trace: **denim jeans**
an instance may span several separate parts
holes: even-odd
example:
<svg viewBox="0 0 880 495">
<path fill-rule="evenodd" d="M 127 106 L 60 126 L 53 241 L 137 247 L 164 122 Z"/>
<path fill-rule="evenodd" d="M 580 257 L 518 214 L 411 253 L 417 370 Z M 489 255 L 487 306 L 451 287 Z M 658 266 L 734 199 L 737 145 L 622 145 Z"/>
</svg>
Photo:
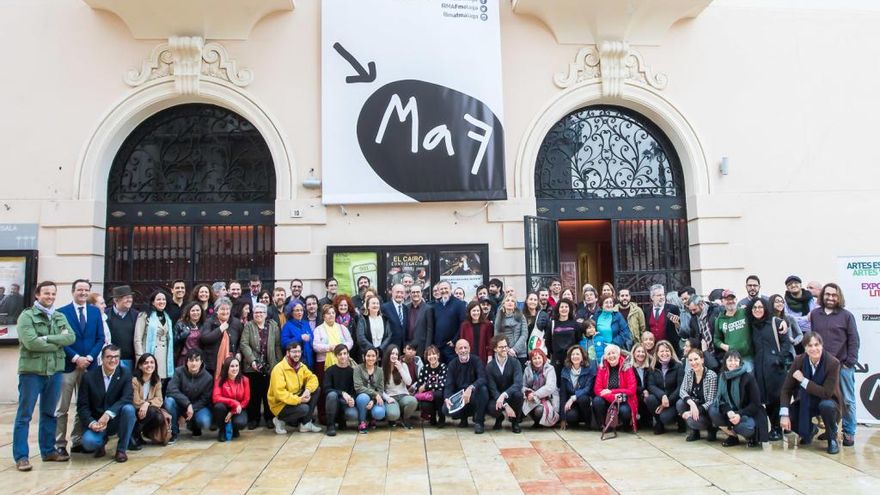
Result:
<svg viewBox="0 0 880 495">
<path fill-rule="evenodd" d="M 844 434 L 855 435 L 856 431 L 856 402 L 854 368 L 852 367 L 841 365 L 840 372 L 840 386 L 844 402 L 844 409 L 842 421 Z"/>
<path fill-rule="evenodd" d="M 733 432 L 750 440 L 756 434 L 756 420 L 748 416 L 740 416 L 740 422 L 734 426 L 726 415 L 721 413 L 719 408 L 713 405 L 709 409 L 709 414 L 713 424 L 716 428 L 721 427 L 727 427 L 731 428 Z"/>
<path fill-rule="evenodd" d="M 174 398 L 170 397 L 165 397 L 163 408 L 171 415 L 172 419 L 171 425 L 172 427 L 172 434 L 176 435 L 179 434 L 179 427 L 178 418 L 186 415 L 186 409 L 180 410 Z M 212 418 L 210 407 L 205 407 L 195 411 L 192 419 L 195 427 L 201 430 L 206 430 L 210 429 Z"/>
<path fill-rule="evenodd" d="M 754 359 L 751 357 L 743 357 L 742 360 L 742 366 L 745 371 L 749 373 L 754 373 Z"/>
<path fill-rule="evenodd" d="M 117 451 L 125 452 L 128 446 L 134 426 L 136 422 L 136 413 L 133 405 L 129 404 L 125 404 L 120 410 L 116 417 L 112 418 L 108 423 L 104 431 L 96 432 L 90 429 L 85 429 L 82 439 L 82 445 L 84 449 L 89 452 L 94 451 L 106 444 L 110 435 L 118 434 Z"/>
<path fill-rule="evenodd" d="M 19 374 L 19 402 L 13 432 L 13 456 L 15 461 L 29 457 L 28 437 L 29 427 L 38 397 L 40 402 L 40 413 L 38 441 L 41 455 L 46 456 L 55 450 L 55 433 L 57 422 L 55 411 L 61 393 L 62 373 L 56 373 L 49 376 L 30 374 Z"/>
<path fill-rule="evenodd" d="M 374 403 L 373 407 L 368 411 L 367 408 L 367 404 L 374 399 L 366 394 L 362 393 L 357 395 L 356 400 L 356 407 L 358 411 L 358 419 L 360 423 L 366 421 L 367 413 L 369 412 L 373 419 L 378 421 L 385 418 L 386 411 L 384 405 L 381 406 Z"/>
</svg>

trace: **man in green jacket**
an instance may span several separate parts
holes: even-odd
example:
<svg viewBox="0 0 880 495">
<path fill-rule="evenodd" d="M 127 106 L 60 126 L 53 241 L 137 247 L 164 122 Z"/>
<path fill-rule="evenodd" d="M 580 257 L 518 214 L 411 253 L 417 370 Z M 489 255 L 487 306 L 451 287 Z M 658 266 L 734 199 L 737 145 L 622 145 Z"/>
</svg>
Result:
<svg viewBox="0 0 880 495">
<path fill-rule="evenodd" d="M 61 393 L 62 376 L 65 366 L 65 354 L 63 348 L 75 343 L 75 335 L 65 316 L 54 308 L 57 288 L 54 282 L 44 281 L 37 285 L 35 292 L 36 299 L 33 306 L 23 311 L 18 318 L 17 327 L 20 350 L 18 369 L 19 377 L 19 401 L 13 435 L 13 455 L 18 471 L 30 471 L 32 467 L 29 461 L 28 434 L 33 411 L 38 398 L 40 402 L 40 413 L 38 441 L 43 462 L 63 462 L 68 460 L 69 456 L 61 454 L 55 450 L 54 437 L 57 422 L 55 411 Z"/>
</svg>

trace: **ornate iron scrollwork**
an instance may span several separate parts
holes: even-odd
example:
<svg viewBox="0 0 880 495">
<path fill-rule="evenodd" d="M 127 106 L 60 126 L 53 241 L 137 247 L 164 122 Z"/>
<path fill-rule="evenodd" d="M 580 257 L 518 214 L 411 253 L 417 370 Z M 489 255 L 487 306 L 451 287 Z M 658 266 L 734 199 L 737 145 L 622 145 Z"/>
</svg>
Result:
<svg viewBox="0 0 880 495">
<path fill-rule="evenodd" d="M 536 169 L 536 195 L 538 199 L 573 200 L 596 199 L 675 198 L 683 196 L 683 181 L 677 156 L 671 144 L 659 128 L 642 116 L 628 109 L 612 106 L 592 106 L 575 111 L 558 122 L 546 136 L 538 154 Z"/>
</svg>

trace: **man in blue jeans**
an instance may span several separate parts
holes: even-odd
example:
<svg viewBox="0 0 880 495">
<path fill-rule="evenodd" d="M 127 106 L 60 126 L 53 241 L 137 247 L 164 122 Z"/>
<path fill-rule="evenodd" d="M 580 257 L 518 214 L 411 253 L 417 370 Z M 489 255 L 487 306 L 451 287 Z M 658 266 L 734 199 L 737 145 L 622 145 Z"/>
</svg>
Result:
<svg viewBox="0 0 880 495">
<path fill-rule="evenodd" d="M 170 443 L 176 442 L 179 435 L 178 417 L 183 417 L 189 423 L 189 427 L 194 436 L 200 436 L 203 430 L 209 429 L 211 424 L 211 405 L 214 380 L 212 376 L 204 369 L 203 354 L 200 349 L 190 349 L 186 356 L 186 364 L 175 369 L 174 375 L 169 383 L 164 406 L 172 418 L 172 437 Z"/>
<path fill-rule="evenodd" d="M 60 454 L 55 450 L 54 439 L 57 422 L 55 411 L 60 396 L 62 379 L 65 363 L 64 347 L 75 343 L 75 335 L 65 316 L 54 309 L 57 287 L 53 282 L 45 281 L 37 285 L 35 292 L 36 299 L 33 306 L 21 312 L 17 321 L 17 327 L 20 347 L 18 368 L 19 378 L 19 402 L 13 432 L 13 455 L 18 471 L 30 471 L 32 467 L 29 461 L 28 430 L 38 397 L 40 401 L 40 412 L 38 440 L 43 462 L 65 462 L 70 456 Z"/>
<path fill-rule="evenodd" d="M 114 459 L 118 462 L 126 462 L 128 458 L 126 453 L 136 420 L 136 413 L 133 404 L 132 375 L 120 365 L 121 350 L 117 345 L 109 344 L 101 352 L 101 365 L 85 374 L 81 381 L 77 401 L 77 413 L 83 426 L 82 447 L 85 452 L 93 452 L 96 459 L 106 455 L 105 447 L 110 435 L 117 434 L 118 438 Z"/>
<path fill-rule="evenodd" d="M 856 405 L 854 367 L 858 360 L 860 341 L 856 325 L 856 321 L 852 313 L 845 309 L 845 300 L 841 288 L 836 283 L 828 283 L 823 286 L 819 299 L 821 306 L 811 311 L 809 315 L 812 331 L 822 336 L 825 350 L 840 361 L 840 386 L 844 401 L 843 424 L 843 446 L 853 446 L 855 441 L 856 425 Z M 819 440 L 825 440 L 821 435 Z"/>
</svg>

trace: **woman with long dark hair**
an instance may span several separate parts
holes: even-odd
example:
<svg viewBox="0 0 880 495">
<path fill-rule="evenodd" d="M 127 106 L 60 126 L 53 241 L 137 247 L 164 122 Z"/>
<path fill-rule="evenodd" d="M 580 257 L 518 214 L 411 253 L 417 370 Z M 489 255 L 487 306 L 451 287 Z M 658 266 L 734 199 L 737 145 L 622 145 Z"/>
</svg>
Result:
<svg viewBox="0 0 880 495">
<path fill-rule="evenodd" d="M 415 412 L 418 402 L 409 392 L 408 387 L 412 385 L 413 380 L 407 367 L 400 358 L 400 352 L 396 345 L 391 344 L 388 348 L 383 358 L 382 368 L 384 373 L 385 391 L 387 397 L 386 404 L 386 419 L 393 425 L 402 426 L 407 429 L 413 428 L 407 420 Z"/>
<path fill-rule="evenodd" d="M 569 299 L 562 299 L 556 305 L 553 319 L 550 323 L 550 327 L 545 334 L 546 343 L 551 363 L 557 372 L 557 379 L 560 378 L 567 351 L 573 345 L 578 345 L 584 334 L 584 325 L 575 319 L 575 303 Z"/>
<path fill-rule="evenodd" d="M 189 302 L 182 308 L 180 320 L 174 324 L 174 346 L 177 357 L 177 366 L 184 366 L 186 363 L 186 355 L 190 349 L 202 349 L 199 340 L 205 314 L 200 305 L 196 302 Z"/>
<path fill-rule="evenodd" d="M 562 371 L 559 389 L 561 409 L 561 429 L 565 430 L 568 425 L 575 426 L 582 422 L 586 429 L 590 429 L 592 414 L 592 403 L 593 391 L 597 370 L 596 366 L 590 362 L 585 351 L 578 345 L 573 345 L 568 349 L 565 363 L 565 367 Z"/>
<path fill-rule="evenodd" d="M 209 315 L 213 314 L 214 308 L 213 308 L 215 300 L 211 288 L 208 284 L 197 284 L 190 293 L 189 301 L 192 302 L 198 303 L 202 309 L 203 313 L 203 319 L 208 317 Z"/>
<path fill-rule="evenodd" d="M 465 319 L 461 324 L 459 328 L 459 338 L 468 341 L 473 353 L 478 355 L 483 363 L 488 362 L 489 357 L 492 353 L 490 341 L 493 335 L 493 326 L 487 319 L 480 306 L 480 302 L 474 300 L 467 304 L 465 315 Z"/>
<path fill-rule="evenodd" d="M 782 431 L 780 427 L 780 395 L 785 376 L 793 359 L 793 346 L 788 335 L 788 329 L 784 327 L 784 321 L 771 316 L 764 299 L 756 298 L 747 305 L 746 315 L 751 331 L 754 354 L 754 373 L 760 392 L 761 403 L 765 406 L 770 420 L 771 428 L 769 436 L 769 441 L 777 441 L 782 439 Z"/>
<path fill-rule="evenodd" d="M 135 358 L 137 361 L 142 354 L 149 353 L 155 356 L 157 367 L 156 372 L 159 378 L 166 381 L 173 376 L 175 364 L 173 329 L 174 323 L 165 311 L 167 304 L 167 296 L 163 290 L 156 290 L 148 297 L 149 305 L 148 310 L 140 313 L 136 321 L 134 335 Z"/>
<path fill-rule="evenodd" d="M 742 361 L 740 353 L 734 349 L 726 353 L 723 366 L 719 376 L 717 402 L 709 408 L 711 418 L 715 427 L 724 428 L 729 435 L 721 445 L 727 447 L 738 445 L 740 435 L 746 438 L 750 447 L 754 447 L 767 440 L 767 421 L 766 414 L 760 400 L 760 393 L 754 376 L 742 367 Z"/>
<path fill-rule="evenodd" d="M 219 377 L 215 381 L 212 397 L 214 404 L 212 408 L 215 423 L 218 427 L 218 441 L 223 442 L 227 441 L 225 425 L 232 423 L 232 438 L 237 438 L 241 429 L 245 428 L 247 424 L 247 414 L 246 409 L 250 401 L 250 388 L 248 378 L 243 375 L 239 359 L 233 356 L 227 358 L 223 363 Z"/>
<path fill-rule="evenodd" d="M 770 295 L 768 300 L 770 312 L 773 317 L 784 322 L 785 333 L 792 344 L 792 359 L 799 353 L 803 353 L 803 347 L 802 343 L 804 334 L 795 317 L 785 311 L 786 307 L 784 297 L 778 294 Z"/>
<path fill-rule="evenodd" d="M 421 369 L 414 387 L 423 419 L 429 419 L 432 426 L 444 427 L 446 420 L 442 411 L 444 396 L 443 398 L 446 375 L 446 364 L 442 363 L 439 349 L 433 344 L 427 347 L 424 354 L 426 363 Z"/>
<path fill-rule="evenodd" d="M 686 355 L 687 366 L 682 383 L 676 408 L 681 417 L 686 423 L 689 432 L 686 441 L 690 442 L 700 440 L 700 430 L 707 430 L 707 440 L 711 442 L 716 440 L 717 429 L 713 426 L 709 414 L 709 408 L 715 401 L 717 393 L 717 374 L 706 367 L 702 350 L 698 348 L 690 348 Z"/>
<path fill-rule="evenodd" d="M 159 376 L 156 372 L 157 368 L 157 361 L 154 355 L 145 352 L 137 360 L 132 381 L 132 404 L 135 408 L 137 417 L 134 429 L 132 433 L 129 450 L 140 450 L 143 443 L 143 437 L 147 437 L 151 442 L 163 445 L 168 443 L 170 435 L 169 424 L 166 420 L 166 415 L 170 420 L 170 415 L 162 408 L 164 402 L 162 384 Z"/>
</svg>

